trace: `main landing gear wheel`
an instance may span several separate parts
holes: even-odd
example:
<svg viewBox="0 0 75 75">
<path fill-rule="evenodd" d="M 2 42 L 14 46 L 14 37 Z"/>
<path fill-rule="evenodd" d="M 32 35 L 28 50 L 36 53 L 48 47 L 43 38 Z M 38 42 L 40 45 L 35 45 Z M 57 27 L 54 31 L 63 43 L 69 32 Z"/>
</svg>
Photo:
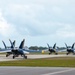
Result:
<svg viewBox="0 0 75 75">
<path fill-rule="evenodd" d="M 6 54 L 6 58 L 7 57 L 10 55 Z"/>
<path fill-rule="evenodd" d="M 49 55 L 51 54 L 50 52 Z"/>
<path fill-rule="evenodd" d="M 24 55 L 24 58 L 27 59 L 27 56 Z"/>
<path fill-rule="evenodd" d="M 58 55 L 58 53 L 54 53 L 57 55 Z"/>
<path fill-rule="evenodd" d="M 66 53 L 67 56 L 69 53 Z"/>
<path fill-rule="evenodd" d="M 27 59 L 27 56 L 25 56 L 25 59 Z"/>
<path fill-rule="evenodd" d="M 15 57 L 16 56 L 13 56 L 13 60 Z"/>
</svg>

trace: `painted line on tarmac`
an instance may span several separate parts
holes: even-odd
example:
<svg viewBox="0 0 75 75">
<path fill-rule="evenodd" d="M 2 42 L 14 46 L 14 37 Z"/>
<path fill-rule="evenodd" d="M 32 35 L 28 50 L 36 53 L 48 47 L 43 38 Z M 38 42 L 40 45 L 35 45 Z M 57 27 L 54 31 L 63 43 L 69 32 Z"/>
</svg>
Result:
<svg viewBox="0 0 75 75">
<path fill-rule="evenodd" d="M 61 73 L 65 73 L 66 72 L 75 70 L 75 69 L 70 69 L 62 71 L 61 71 L 49 73 L 45 74 L 41 74 L 44 75 L 53 75 Z"/>
</svg>

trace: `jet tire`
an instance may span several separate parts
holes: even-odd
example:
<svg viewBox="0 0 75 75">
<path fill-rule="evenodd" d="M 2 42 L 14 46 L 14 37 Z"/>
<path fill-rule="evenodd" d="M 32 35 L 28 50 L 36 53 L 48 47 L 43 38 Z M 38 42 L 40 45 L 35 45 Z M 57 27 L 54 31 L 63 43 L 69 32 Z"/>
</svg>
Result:
<svg viewBox="0 0 75 75">
<path fill-rule="evenodd" d="M 8 54 L 6 54 L 6 57 L 8 57 Z"/>
<path fill-rule="evenodd" d="M 27 59 L 27 56 L 25 56 L 25 59 Z"/>
<path fill-rule="evenodd" d="M 13 60 L 15 57 L 16 56 L 13 56 Z"/>
<path fill-rule="evenodd" d="M 69 53 L 66 53 L 67 56 Z"/>
<path fill-rule="evenodd" d="M 54 53 L 57 55 L 58 55 L 58 53 Z"/>
<path fill-rule="evenodd" d="M 24 58 L 27 59 L 27 56 L 23 55 Z"/>
</svg>

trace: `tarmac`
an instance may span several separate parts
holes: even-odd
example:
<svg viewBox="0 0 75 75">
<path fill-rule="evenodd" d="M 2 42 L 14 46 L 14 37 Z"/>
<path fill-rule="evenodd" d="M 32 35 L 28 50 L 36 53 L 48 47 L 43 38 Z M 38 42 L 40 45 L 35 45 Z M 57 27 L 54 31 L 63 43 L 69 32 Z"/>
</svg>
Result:
<svg viewBox="0 0 75 75">
<path fill-rule="evenodd" d="M 75 68 L 68 68 L 54 67 L 16 67 L 10 66 L 12 67 L 0 67 L 0 75 L 75 75 Z"/>
<path fill-rule="evenodd" d="M 43 58 L 47 58 L 60 57 L 75 57 L 75 55 L 67 55 L 63 54 L 65 55 L 27 55 L 27 59 L 36 59 Z M 12 57 L 12 55 L 8 56 L 10 57 L 5 57 L 7 56 L 2 54 L 0 56 L 0 61 L 5 61 L 18 60 L 23 60 L 24 58 L 20 56 L 15 58 L 14 60 Z"/>
</svg>

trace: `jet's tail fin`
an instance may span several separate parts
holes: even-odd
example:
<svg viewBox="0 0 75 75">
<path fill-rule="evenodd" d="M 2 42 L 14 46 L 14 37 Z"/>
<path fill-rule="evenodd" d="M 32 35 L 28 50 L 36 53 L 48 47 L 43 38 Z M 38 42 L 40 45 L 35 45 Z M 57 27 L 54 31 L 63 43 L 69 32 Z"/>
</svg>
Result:
<svg viewBox="0 0 75 75">
<path fill-rule="evenodd" d="M 12 46 L 12 42 L 9 38 L 9 40 Z"/>
<path fill-rule="evenodd" d="M 65 43 L 66 48 L 68 48 L 67 44 Z"/>
<path fill-rule="evenodd" d="M 71 48 L 73 49 L 74 48 L 74 44 L 75 44 L 74 42 Z"/>
<path fill-rule="evenodd" d="M 47 43 L 48 48 L 50 48 L 49 44 Z"/>
<path fill-rule="evenodd" d="M 11 44 L 11 48 L 14 48 L 15 46 L 15 39 L 13 43 L 9 38 L 9 40 Z"/>
<path fill-rule="evenodd" d="M 5 48 L 6 50 L 7 47 L 4 41 L 2 41 Z"/>
<path fill-rule="evenodd" d="M 56 46 L 56 42 L 53 47 L 54 50 Z"/>
<path fill-rule="evenodd" d="M 15 47 L 15 43 L 16 41 L 14 39 L 13 46 L 14 47 Z"/>
<path fill-rule="evenodd" d="M 24 38 L 19 47 L 20 49 L 24 48 L 24 44 L 25 40 Z"/>
</svg>

